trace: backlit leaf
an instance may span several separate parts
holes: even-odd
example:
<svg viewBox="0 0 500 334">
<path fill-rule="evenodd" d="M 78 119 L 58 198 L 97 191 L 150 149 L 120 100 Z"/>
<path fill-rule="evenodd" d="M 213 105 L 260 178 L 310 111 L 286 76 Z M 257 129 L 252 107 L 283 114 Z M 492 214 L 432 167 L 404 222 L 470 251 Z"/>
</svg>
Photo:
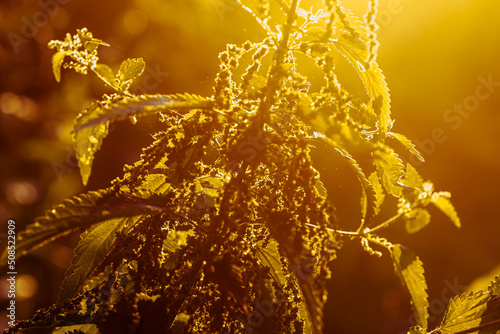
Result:
<svg viewBox="0 0 500 334">
<path fill-rule="evenodd" d="M 424 182 L 422 178 L 416 169 L 409 163 L 407 163 L 405 174 L 403 178 L 402 177 L 402 182 L 406 185 L 410 187 L 415 188 L 422 190 Z"/>
<path fill-rule="evenodd" d="M 393 247 L 389 248 L 393 262 L 395 271 L 404 285 L 409 291 L 413 308 L 415 313 L 415 318 L 417 322 L 422 328 L 427 329 L 428 310 L 429 304 L 427 299 L 428 297 L 426 290 L 427 290 L 427 286 L 424 275 L 423 265 L 419 258 L 410 250 L 396 243 Z"/>
<path fill-rule="evenodd" d="M 489 287 L 488 286 L 488 291 L 493 294 L 496 295 L 500 295 L 500 276 L 496 276 L 492 282 L 491 280 L 491 283 Z"/>
<path fill-rule="evenodd" d="M 75 125 L 75 131 L 72 133 L 75 152 L 83 183 L 85 185 L 87 185 L 91 172 L 95 153 L 99 150 L 105 137 L 108 135 L 108 122 L 98 124 L 76 130 L 89 121 L 104 114 L 104 111 L 100 103 L 94 103 L 81 113 L 76 120 Z"/>
<path fill-rule="evenodd" d="M 101 190 L 99 191 L 93 191 L 65 200 L 62 204 L 55 206 L 53 210 L 47 211 L 45 216 L 37 218 L 35 223 L 28 225 L 25 230 L 18 234 L 18 240 L 16 246 L 18 256 L 24 255 L 28 252 L 60 237 L 75 231 L 87 228 L 93 224 L 114 218 L 133 216 L 140 214 L 153 213 L 161 211 L 161 208 L 139 203 L 124 203 L 121 205 L 100 205 L 99 201 L 110 191 L 108 190 Z M 7 252 L 5 251 L 1 259 L 0 263 L 5 263 L 7 259 Z"/>
<path fill-rule="evenodd" d="M 119 89 L 118 83 L 117 83 L 115 74 L 114 74 L 112 69 L 107 65 L 101 64 L 96 64 L 96 66 L 92 67 L 92 71 L 108 85 L 116 90 L 120 90 Z"/>
<path fill-rule="evenodd" d="M 285 285 L 287 281 L 280 259 L 280 255 L 278 249 L 278 243 L 272 239 L 268 243 L 266 248 L 258 247 L 257 257 L 269 270 L 269 272 L 273 280 L 283 286 Z M 307 312 L 307 306 L 303 300 L 299 306 L 300 311 L 303 316 L 304 320 L 304 333 L 312 333 L 312 324 Z"/>
<path fill-rule="evenodd" d="M 421 208 L 417 208 L 412 210 L 404 215 L 406 221 L 406 225 L 405 225 L 407 233 L 413 233 L 417 232 L 429 224 L 431 216 L 427 210 Z"/>
<path fill-rule="evenodd" d="M 369 65 L 365 63 L 369 56 L 369 34 L 368 30 L 359 19 L 347 10 L 338 5 L 337 15 L 344 18 L 337 21 L 338 28 L 343 32 L 333 43 L 335 47 L 351 64 L 361 78 L 372 102 L 372 106 L 375 112 L 379 117 L 379 127 L 382 135 L 391 129 L 392 123 L 390 113 L 390 99 L 389 90 L 384 75 L 376 62 L 372 61 Z"/>
<path fill-rule="evenodd" d="M 60 50 L 53 55 L 52 60 L 52 67 L 54 76 L 57 82 L 61 82 L 61 67 L 64 61 L 66 54 Z"/>
<path fill-rule="evenodd" d="M 398 183 L 404 174 L 404 166 L 401 160 L 394 150 L 390 148 L 385 146 L 384 148 L 377 150 L 373 153 L 373 162 L 376 167 L 379 176 L 386 191 L 390 194 L 396 197 L 401 197 L 401 187 Z"/>
<path fill-rule="evenodd" d="M 125 98 L 111 103 L 104 103 L 102 102 L 94 103 L 78 116 L 75 123 L 73 134 L 74 144 L 79 167 L 83 182 L 86 185 L 90 176 L 95 153 L 99 150 L 105 137 L 107 136 L 109 123 L 124 120 L 134 116 L 140 116 L 157 113 L 158 111 L 175 108 L 176 109 L 211 108 L 211 100 L 199 96 L 188 94 L 179 94 L 177 95 L 143 95 L 135 97 Z"/>
<path fill-rule="evenodd" d="M 125 82 L 129 80 L 132 80 L 143 73 L 146 65 L 142 58 L 136 58 L 132 59 L 127 59 L 123 61 L 120 67 L 118 74 L 121 82 Z"/>
<path fill-rule="evenodd" d="M 211 99 L 191 94 L 186 94 L 164 95 L 159 94 L 155 95 L 141 95 L 133 97 L 127 97 L 102 107 L 102 112 L 87 120 L 85 123 L 79 122 L 78 126 L 75 126 L 74 131 L 79 131 L 84 128 L 110 122 L 114 122 L 124 120 L 134 116 L 141 116 L 158 113 L 156 112 L 172 109 L 176 109 L 177 113 L 182 111 L 178 109 L 210 109 L 213 104 Z"/>
<path fill-rule="evenodd" d="M 90 276 L 94 270 L 108 253 L 111 249 L 116 239 L 116 233 L 129 229 L 139 221 L 142 217 L 142 215 L 129 217 L 112 219 L 100 223 L 93 226 L 81 235 L 81 240 L 78 246 L 75 250 L 75 255 L 68 270 L 64 281 L 61 286 L 61 290 L 59 294 L 57 304 L 61 305 L 70 300 L 84 283 Z"/>
<path fill-rule="evenodd" d="M 416 147 L 408 138 L 401 134 L 393 132 L 388 132 L 387 134 L 389 138 L 393 138 L 397 140 L 407 148 L 413 155 L 417 157 L 420 161 L 425 162 L 425 160 L 420 153 L 416 148 Z"/>
<path fill-rule="evenodd" d="M 380 211 L 381 206 L 384 202 L 385 196 L 383 189 L 376 172 L 374 172 L 369 176 L 368 180 L 372 183 L 373 189 L 375 193 L 374 214 L 377 215 Z"/>
<path fill-rule="evenodd" d="M 452 220 L 456 227 L 460 228 L 461 226 L 461 222 L 455 209 L 453 205 L 449 199 L 447 197 L 440 195 L 442 193 L 434 193 L 431 199 L 431 202 L 440 210 Z"/>
<path fill-rule="evenodd" d="M 82 324 L 80 325 L 74 325 L 59 327 L 54 328 L 54 329 L 51 334 L 67 334 L 71 333 L 76 334 L 74 333 L 95 334 L 100 334 L 100 332 L 96 324 Z"/>
<path fill-rule="evenodd" d="M 451 299 L 441 326 L 440 334 L 454 334 L 461 331 L 471 330 L 479 326 L 482 322 L 482 316 L 488 308 L 488 303 L 491 298 L 491 294 L 480 292 L 472 292 L 468 295 L 464 294 L 460 296 L 457 296 Z M 489 332 L 485 332 L 481 331 L 481 333 L 496 333 L 495 331 Z M 469 333 L 475 333 L 477 332 L 471 331 Z"/>
</svg>

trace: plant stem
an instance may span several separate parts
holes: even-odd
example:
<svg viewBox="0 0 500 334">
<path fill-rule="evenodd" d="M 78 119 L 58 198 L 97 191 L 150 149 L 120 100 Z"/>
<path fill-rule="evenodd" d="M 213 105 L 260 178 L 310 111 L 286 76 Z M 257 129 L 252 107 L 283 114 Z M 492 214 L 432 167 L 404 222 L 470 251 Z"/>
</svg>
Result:
<svg viewBox="0 0 500 334">
<path fill-rule="evenodd" d="M 396 215 L 392 217 L 384 222 L 378 225 L 373 228 L 368 230 L 367 233 L 371 233 L 377 231 L 377 230 L 385 228 L 391 225 L 397 221 L 397 220 L 405 213 L 401 212 Z"/>
</svg>

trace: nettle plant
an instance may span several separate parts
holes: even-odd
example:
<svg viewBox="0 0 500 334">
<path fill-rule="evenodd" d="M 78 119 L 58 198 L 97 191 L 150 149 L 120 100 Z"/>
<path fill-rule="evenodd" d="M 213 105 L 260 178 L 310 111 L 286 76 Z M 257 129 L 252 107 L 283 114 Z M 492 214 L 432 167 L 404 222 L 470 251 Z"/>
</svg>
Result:
<svg viewBox="0 0 500 334">
<path fill-rule="evenodd" d="M 335 1 L 326 1 L 325 7 L 316 12 L 301 9 L 297 0 L 239 0 L 244 9 L 251 12 L 267 35 L 263 41 L 231 45 L 219 55 L 220 65 L 211 97 L 186 94 L 163 95 L 132 95 L 128 88 L 146 68 L 142 59 L 125 59 L 116 74 L 111 67 L 98 62 L 98 46 L 108 46 L 84 28 L 62 41 L 52 41 L 54 76 L 60 82 L 62 66 L 86 75 L 90 70 L 115 92 L 90 105 L 76 119 L 73 133 L 74 145 L 84 185 L 89 181 L 94 155 L 107 135 L 109 124 L 127 119 L 135 123 L 144 116 L 156 115 L 164 127 L 134 165 L 125 165 L 123 176 L 112 181 L 109 188 L 84 193 L 64 201 L 18 235 L 17 249 L 20 256 L 63 235 L 83 230 L 56 304 L 9 328 L 7 332 L 51 331 L 55 333 L 321 333 L 323 329 L 323 309 L 327 298 L 326 283 L 331 276 L 330 267 L 344 241 L 358 241 L 370 255 L 381 256 L 384 250 L 393 260 L 395 272 L 409 292 L 417 325 L 410 333 L 494 333 L 500 329 L 497 302 L 500 286 L 496 279 L 487 292 L 458 296 L 452 299 L 440 327 L 427 332 L 428 300 L 422 262 L 411 250 L 379 236 L 378 231 L 403 221 L 409 234 L 417 232 L 431 221 L 426 206 L 435 205 L 459 228 L 460 221 L 447 192 L 435 192 L 432 182 L 424 181 L 412 165 L 404 165 L 392 145 L 405 148 L 423 162 L 422 157 L 407 137 L 392 131 L 389 92 L 382 72 L 376 62 L 377 42 L 375 32 L 376 1 L 371 1 L 363 22 Z M 342 230 L 345 223 L 336 219 L 335 210 L 310 154 L 316 146 L 326 147 L 356 174 L 361 193 L 359 223 L 357 230 Z M 347 58 L 365 86 L 368 98 L 352 95 L 338 81 L 335 66 L 337 57 Z M 316 90 L 298 66 L 309 58 L 324 75 Z M 377 218 L 386 195 L 398 198 L 394 217 L 384 221 Z"/>
</svg>

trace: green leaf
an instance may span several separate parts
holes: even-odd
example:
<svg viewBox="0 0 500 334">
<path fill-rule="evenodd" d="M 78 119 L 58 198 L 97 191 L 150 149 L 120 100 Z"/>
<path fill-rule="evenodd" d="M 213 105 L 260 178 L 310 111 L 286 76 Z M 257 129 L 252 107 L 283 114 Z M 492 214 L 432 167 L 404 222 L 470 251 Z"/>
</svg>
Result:
<svg viewBox="0 0 500 334">
<path fill-rule="evenodd" d="M 197 95 L 187 94 L 163 95 L 159 94 L 155 95 L 142 95 L 134 97 L 126 97 L 122 99 L 101 107 L 101 112 L 86 120 L 86 122 L 81 122 L 75 127 L 74 131 L 79 131 L 82 129 L 100 124 L 119 121 L 127 119 L 133 116 L 142 116 L 154 114 L 160 111 L 175 109 L 178 114 L 182 111 L 178 109 L 211 109 L 214 103 L 210 98 L 206 98 Z"/>
<path fill-rule="evenodd" d="M 118 74 L 121 83 L 132 80 L 139 76 L 144 72 L 146 65 L 142 58 L 136 58 L 134 59 L 127 59 L 123 61 L 120 67 Z"/>
<path fill-rule="evenodd" d="M 175 108 L 176 110 L 180 109 L 211 108 L 212 104 L 212 100 L 198 96 L 189 94 L 178 94 L 176 95 L 143 95 L 135 97 L 126 97 L 114 102 L 98 102 L 94 103 L 80 114 L 77 118 L 74 126 L 73 135 L 73 140 L 80 171 L 84 185 L 86 185 L 90 176 L 95 153 L 99 150 L 105 137 L 107 136 L 109 123 L 124 120 L 134 116 L 141 116 L 150 114 L 154 114 L 162 110 Z"/>
<path fill-rule="evenodd" d="M 94 269 L 98 266 L 111 249 L 116 239 L 116 234 L 120 232 L 128 230 L 136 224 L 143 216 L 139 215 L 137 216 L 111 219 L 100 223 L 93 226 L 81 235 L 81 240 L 78 246 L 75 250 L 75 255 L 67 272 L 64 280 L 61 286 L 61 290 L 59 294 L 57 304 L 62 305 L 71 299 L 89 277 Z"/>
<path fill-rule="evenodd" d="M 286 255 L 292 269 L 296 278 L 306 306 L 309 319 L 311 330 L 309 333 L 318 334 L 322 332 L 323 324 L 323 310 L 326 299 L 327 292 L 325 282 L 315 276 L 313 272 L 312 264 L 314 257 L 310 254 L 310 250 L 306 245 L 305 235 L 298 235 L 292 237 L 294 231 L 283 231 L 277 226 L 290 222 L 291 216 L 284 212 L 263 211 L 262 214 L 267 223 L 270 232 Z"/>
<path fill-rule="evenodd" d="M 416 147 L 408 138 L 401 134 L 392 132 L 388 132 L 387 134 L 389 138 L 393 138 L 397 140 L 409 150 L 413 155 L 417 157 L 420 161 L 425 162 L 425 160 L 420 153 L 416 148 Z"/>
<path fill-rule="evenodd" d="M 92 71 L 102 80 L 108 85 L 116 90 L 119 90 L 119 86 L 116 80 L 116 76 L 113 71 L 108 65 L 102 64 L 96 64 L 96 66 L 92 67 Z"/>
<path fill-rule="evenodd" d="M 181 258 L 182 254 L 179 254 L 178 250 L 187 244 L 187 237 L 194 234 L 193 230 L 184 231 L 174 230 L 169 230 L 167 237 L 164 241 L 163 246 L 163 252 L 165 255 L 165 259 L 163 260 L 167 269 L 171 269 L 175 268 L 179 259 Z"/>
<path fill-rule="evenodd" d="M 395 246 L 389 248 L 393 262 L 395 271 L 404 285 L 409 291 L 413 308 L 415 312 L 415 318 L 418 325 L 427 330 L 428 309 L 429 305 L 427 298 L 428 298 L 427 291 L 427 285 L 424 276 L 424 272 L 423 265 L 419 258 L 409 249 L 397 244 L 393 245 Z"/>
<path fill-rule="evenodd" d="M 405 214 L 404 217 L 406 221 L 406 225 L 405 225 L 407 233 L 413 233 L 417 232 L 429 224 L 431 216 L 427 210 L 420 208 L 416 208 Z"/>
<path fill-rule="evenodd" d="M 74 325 L 59 327 L 54 328 L 54 329 L 51 334 L 64 334 L 74 333 L 95 334 L 100 334 L 100 332 L 96 324 L 82 324 L 80 325 Z"/>
<path fill-rule="evenodd" d="M 396 197 L 401 197 L 401 187 L 399 184 L 400 179 L 404 174 L 404 166 L 399 156 L 395 153 L 393 149 L 386 146 L 381 149 L 377 150 L 373 152 L 373 162 L 377 170 L 379 176 L 386 191 L 390 194 Z"/>
<path fill-rule="evenodd" d="M 500 276 L 495 276 L 494 280 L 492 281 L 491 282 L 490 286 L 488 286 L 488 291 L 492 294 L 496 295 L 500 295 Z"/>
<path fill-rule="evenodd" d="M 374 214 L 377 215 L 380 211 L 381 206 L 384 202 L 385 196 L 382 186 L 379 180 L 379 178 L 376 172 L 374 172 L 369 176 L 368 180 L 372 183 L 373 189 L 375 193 Z"/>
<path fill-rule="evenodd" d="M 344 32 L 333 42 L 334 47 L 349 61 L 362 80 L 368 94 L 371 98 L 370 104 L 379 118 L 379 127 L 383 139 L 384 134 L 390 130 L 392 126 L 392 122 L 390 114 L 390 99 L 389 90 L 383 74 L 377 63 L 372 61 L 368 68 L 365 62 L 369 57 L 369 34 L 368 30 L 359 19 L 350 12 L 337 5 L 337 14 L 340 18 L 336 23 L 339 30 Z"/>
<path fill-rule="evenodd" d="M 491 295 L 488 293 L 485 294 L 481 291 L 477 292 L 473 292 L 452 298 L 449 304 L 444 318 L 441 325 L 440 334 L 454 334 L 463 331 L 467 331 L 467 333 L 479 333 L 471 330 L 476 328 L 483 323 L 483 314 L 488 310 L 488 303 L 491 299 Z M 495 331 L 481 331 L 481 333 L 498 333 Z M 497 328 L 500 330 L 500 323 Z"/>
<path fill-rule="evenodd" d="M 93 224 L 114 218 L 133 216 L 140 214 L 153 213 L 161 211 L 163 209 L 145 204 L 131 202 L 120 205 L 105 205 L 104 197 L 111 192 L 108 190 L 101 190 L 99 191 L 93 191 L 65 200 L 62 204 L 55 206 L 53 210 L 47 211 L 45 216 L 37 218 L 35 223 L 28 225 L 25 230 L 19 233 L 16 248 L 18 256 L 23 256 L 28 252 L 60 237 L 75 231 L 87 228 Z M 6 263 L 7 259 L 7 252 L 4 250 L 0 263 Z M 121 199 L 122 203 L 125 199 Z"/>
<path fill-rule="evenodd" d="M 54 54 L 52 58 L 52 68 L 54 76 L 57 82 L 61 82 L 61 67 L 64 61 L 66 54 L 65 52 L 59 51 Z"/>
<path fill-rule="evenodd" d="M 434 193 L 431 199 L 431 202 L 440 210 L 451 219 L 455 226 L 459 228 L 461 227 L 461 222 L 455 209 L 453 205 L 450 200 L 446 197 L 444 196 L 448 195 L 449 197 L 449 193 Z"/>
<path fill-rule="evenodd" d="M 423 188 L 424 181 L 423 180 L 416 169 L 409 163 L 407 163 L 406 170 L 404 177 L 402 179 L 403 183 L 409 187 L 416 188 L 420 190 L 420 192 Z"/>
<path fill-rule="evenodd" d="M 269 269 L 269 273 L 274 281 L 280 284 L 280 286 L 284 286 L 287 282 L 287 278 L 283 270 L 283 266 L 280 260 L 280 256 L 278 248 L 278 243 L 272 238 L 265 249 L 258 244 L 257 251 L 257 258 Z M 304 320 L 304 333 L 312 333 L 312 327 L 313 325 L 309 316 L 308 315 L 307 306 L 303 298 L 299 305 L 299 310 Z"/>
<path fill-rule="evenodd" d="M 86 185 L 90 176 L 95 153 L 99 150 L 105 137 L 108 135 L 108 123 L 101 123 L 88 127 L 80 128 L 91 120 L 101 116 L 104 112 L 100 103 L 94 103 L 82 112 L 77 118 L 74 125 L 75 130 L 72 135 L 73 139 L 74 147 L 83 184 Z"/>
</svg>

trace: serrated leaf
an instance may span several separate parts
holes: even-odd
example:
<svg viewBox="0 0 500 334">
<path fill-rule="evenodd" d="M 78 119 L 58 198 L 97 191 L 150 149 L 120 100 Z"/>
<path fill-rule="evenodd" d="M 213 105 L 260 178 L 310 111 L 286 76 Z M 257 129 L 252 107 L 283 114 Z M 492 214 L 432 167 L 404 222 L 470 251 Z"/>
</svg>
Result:
<svg viewBox="0 0 500 334">
<path fill-rule="evenodd" d="M 175 109 L 179 112 L 182 112 L 178 109 L 210 109 L 213 105 L 213 100 L 196 95 L 186 94 L 163 95 L 159 94 L 153 95 L 141 95 L 133 97 L 127 97 L 112 103 L 106 107 L 102 106 L 102 111 L 86 121 L 85 123 L 81 122 L 78 126 L 75 126 L 74 131 L 79 131 L 84 128 L 106 123 L 119 121 L 127 119 L 133 116 L 142 116 L 156 113 L 160 111 L 171 109 Z"/>
<path fill-rule="evenodd" d="M 102 80 L 108 85 L 116 90 L 119 90 L 119 86 L 116 80 L 116 76 L 113 71 L 108 65 L 102 64 L 96 64 L 93 68 L 92 66 L 92 71 Z"/>
<path fill-rule="evenodd" d="M 413 233 L 417 232 L 429 224 L 431 216 L 427 210 L 420 208 L 416 208 L 405 214 L 406 225 L 405 225 L 407 233 Z"/>
<path fill-rule="evenodd" d="M 74 333 L 95 334 L 100 334 L 100 332 L 96 324 L 82 324 L 80 325 L 74 325 L 59 327 L 54 328 L 54 329 L 51 334 L 66 334 Z"/>
<path fill-rule="evenodd" d="M 110 251 L 116 239 L 116 233 L 127 230 L 134 226 L 144 216 L 139 215 L 131 217 L 117 218 L 102 222 L 93 226 L 81 235 L 81 240 L 75 251 L 75 256 L 71 262 L 71 265 L 61 286 L 61 290 L 58 297 L 57 304 L 62 305 L 71 299 L 89 277 L 93 271 Z"/>
<path fill-rule="evenodd" d="M 52 68 L 54 76 L 57 82 L 61 82 L 61 68 L 64 61 L 66 55 L 65 52 L 59 51 L 54 54 L 52 58 Z"/>
<path fill-rule="evenodd" d="M 282 264 L 280 260 L 280 256 L 278 248 L 278 243 L 273 239 L 271 239 L 265 248 L 258 246 L 257 251 L 257 258 L 269 269 L 269 273 L 274 281 L 280 284 L 280 286 L 285 286 L 287 279 L 283 270 Z M 299 306 L 299 310 L 304 320 L 304 333 L 312 333 L 312 326 L 311 320 L 308 315 L 307 306 L 303 300 Z"/>
<path fill-rule="evenodd" d="M 212 100 L 198 96 L 189 94 L 178 94 L 176 95 L 143 95 L 135 97 L 127 97 L 112 103 L 104 103 L 100 102 L 94 103 L 78 116 L 75 123 L 73 133 L 73 140 L 80 171 L 84 185 L 86 185 L 91 174 L 92 166 L 95 154 L 100 148 L 104 139 L 108 133 L 108 127 L 110 123 L 127 119 L 133 116 L 142 116 L 150 114 L 154 114 L 162 110 L 175 108 L 177 110 L 179 109 L 210 108 L 212 104 Z"/>
<path fill-rule="evenodd" d="M 165 253 L 165 259 L 162 260 L 165 262 L 165 267 L 168 269 L 172 269 L 176 267 L 178 261 L 181 256 L 178 251 L 178 249 L 186 245 L 187 240 L 188 236 L 194 234 L 193 230 L 183 231 L 172 230 L 168 232 L 167 238 L 163 241 L 163 253 Z"/>
<path fill-rule="evenodd" d="M 106 122 L 83 128 L 79 130 L 75 130 L 72 134 L 75 152 L 83 184 L 86 185 L 90 177 L 95 153 L 99 150 L 105 137 L 107 136 L 108 132 L 109 123 Z M 75 122 L 74 128 L 78 129 L 91 120 L 103 115 L 104 111 L 100 103 L 94 103 L 81 113 L 77 118 Z"/>
<path fill-rule="evenodd" d="M 389 90 L 384 75 L 376 62 L 372 61 L 368 69 L 365 63 L 369 56 L 369 34 L 368 30 L 359 19 L 350 12 L 337 5 L 337 14 L 345 19 L 337 20 L 337 26 L 343 33 L 334 41 L 333 45 L 351 64 L 362 80 L 368 94 L 372 101 L 371 105 L 379 118 L 379 126 L 382 137 L 392 126 L 392 122 L 390 114 L 390 99 Z"/>
<path fill-rule="evenodd" d="M 424 182 L 422 178 L 416 169 L 409 163 L 407 163 L 405 174 L 402 180 L 404 184 L 410 187 L 415 188 L 422 190 Z"/>
<path fill-rule="evenodd" d="M 464 294 L 460 296 L 457 296 L 451 299 L 446 312 L 445 317 L 442 322 L 440 333 L 445 334 L 454 334 L 463 331 L 472 330 L 477 327 L 482 323 L 482 317 L 488 307 L 488 303 L 491 298 L 490 294 L 481 292 L 472 292 L 468 295 Z M 484 331 L 480 333 L 492 333 Z M 467 333 L 474 333 L 471 331 Z"/>
<path fill-rule="evenodd" d="M 389 249 L 393 262 L 395 271 L 402 282 L 409 291 L 413 308 L 415 313 L 415 318 L 418 325 L 427 330 L 428 309 L 429 305 L 427 298 L 428 298 L 427 291 L 427 286 L 424 275 L 423 265 L 419 258 L 409 249 L 397 244 L 390 248 Z"/>
<path fill-rule="evenodd" d="M 388 132 L 387 134 L 389 138 L 392 138 L 397 140 L 410 151 L 413 155 L 417 157 L 420 161 L 425 162 L 425 160 L 418 150 L 417 150 L 415 145 L 405 136 L 401 134 L 392 132 Z"/>
<path fill-rule="evenodd" d="M 459 228 L 461 227 L 461 222 L 455 209 L 453 205 L 449 199 L 443 196 L 436 196 L 432 195 L 431 202 L 440 210 L 451 219 L 455 226 Z"/>
<path fill-rule="evenodd" d="M 495 276 L 495 278 L 494 279 L 488 287 L 488 291 L 492 294 L 496 295 L 500 295 L 500 276 Z"/>
<path fill-rule="evenodd" d="M 390 194 L 396 197 L 400 197 L 402 193 L 401 191 L 401 187 L 398 183 L 404 174 L 404 166 L 399 156 L 395 153 L 393 149 L 386 146 L 382 149 L 380 149 L 373 152 L 373 162 L 377 170 L 379 176 L 386 191 Z"/>
<path fill-rule="evenodd" d="M 161 211 L 161 208 L 139 203 L 128 203 L 121 205 L 99 205 L 98 201 L 100 201 L 110 190 L 102 190 L 98 191 L 93 191 L 65 200 L 62 204 L 55 206 L 53 210 L 47 211 L 45 216 L 37 218 L 35 223 L 28 225 L 25 230 L 19 233 L 16 248 L 18 256 L 23 256 L 28 252 L 58 238 L 75 231 L 87 228 L 93 224 L 114 218 L 132 216 L 140 214 L 153 213 Z M 6 263 L 8 253 L 4 251 L 0 263 Z"/>
<path fill-rule="evenodd" d="M 381 184 L 379 180 L 379 178 L 376 172 L 374 172 L 369 176 L 368 180 L 371 182 L 374 192 L 375 192 L 374 213 L 376 216 L 380 211 L 381 205 L 383 204 L 385 197 L 385 195 Z"/>
<path fill-rule="evenodd" d="M 311 325 L 311 334 L 321 334 L 323 326 L 323 310 L 327 293 L 326 286 L 316 278 L 312 271 L 311 264 L 311 256 L 310 251 L 305 244 L 304 236 L 299 235 L 292 241 L 290 235 L 291 231 L 283 231 L 277 228 L 280 223 L 291 219 L 289 214 L 282 212 L 262 212 L 270 232 L 286 255 L 292 269 L 295 275 L 307 309 L 308 320 Z"/>
<path fill-rule="evenodd" d="M 127 59 L 123 61 L 120 67 L 118 74 L 121 82 L 125 82 L 129 80 L 132 80 L 139 76 L 143 73 L 146 66 L 145 61 L 141 58 L 136 58 L 132 59 Z"/>
</svg>

